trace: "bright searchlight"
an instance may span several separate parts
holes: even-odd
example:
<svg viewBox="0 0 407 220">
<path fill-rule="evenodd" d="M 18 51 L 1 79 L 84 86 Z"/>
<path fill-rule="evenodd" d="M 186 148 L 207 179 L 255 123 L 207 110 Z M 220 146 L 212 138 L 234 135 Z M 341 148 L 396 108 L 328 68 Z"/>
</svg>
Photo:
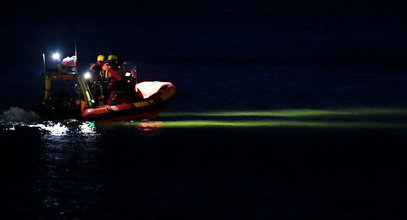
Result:
<svg viewBox="0 0 407 220">
<path fill-rule="evenodd" d="M 92 77 L 90 72 L 86 72 L 86 74 L 85 72 L 83 76 L 85 80 L 91 79 Z"/>
<path fill-rule="evenodd" d="M 55 60 L 59 60 L 60 58 L 60 54 L 57 52 L 52 54 L 52 58 Z"/>
</svg>

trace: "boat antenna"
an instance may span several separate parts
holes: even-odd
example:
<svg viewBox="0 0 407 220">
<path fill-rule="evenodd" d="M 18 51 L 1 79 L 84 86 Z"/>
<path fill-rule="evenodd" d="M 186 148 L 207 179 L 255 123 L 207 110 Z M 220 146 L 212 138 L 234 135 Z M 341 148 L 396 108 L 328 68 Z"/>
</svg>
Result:
<svg viewBox="0 0 407 220">
<path fill-rule="evenodd" d="M 42 56 L 43 60 L 44 74 L 46 73 L 46 64 L 45 53 L 43 53 Z"/>
<path fill-rule="evenodd" d="M 75 69 L 77 75 L 78 73 L 78 59 L 77 52 L 77 48 L 76 37 L 74 41 L 75 47 L 75 65 L 76 63 Z"/>
</svg>

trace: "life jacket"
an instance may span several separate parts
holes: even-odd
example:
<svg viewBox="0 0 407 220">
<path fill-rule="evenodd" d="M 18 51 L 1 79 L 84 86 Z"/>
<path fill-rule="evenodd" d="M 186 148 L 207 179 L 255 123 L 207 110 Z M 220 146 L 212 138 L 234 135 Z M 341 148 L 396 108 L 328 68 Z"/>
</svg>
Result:
<svg viewBox="0 0 407 220">
<path fill-rule="evenodd" d="M 104 64 L 101 69 L 100 74 L 99 74 L 101 79 L 104 80 L 108 80 L 109 78 L 109 69 L 112 67 L 108 66 L 110 65 Z"/>
<path fill-rule="evenodd" d="M 119 72 L 112 68 L 110 65 L 105 64 L 102 66 L 101 77 L 101 78 L 110 79 L 115 79 L 117 81 L 121 81 L 122 78 Z"/>
</svg>

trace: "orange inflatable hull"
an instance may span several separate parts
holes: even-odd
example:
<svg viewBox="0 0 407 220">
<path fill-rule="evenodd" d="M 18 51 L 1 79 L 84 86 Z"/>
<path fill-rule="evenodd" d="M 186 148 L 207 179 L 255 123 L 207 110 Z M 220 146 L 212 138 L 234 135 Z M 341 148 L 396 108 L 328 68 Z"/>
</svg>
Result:
<svg viewBox="0 0 407 220">
<path fill-rule="evenodd" d="M 115 105 L 108 105 L 100 106 L 92 108 L 86 108 L 81 111 L 80 118 L 86 121 L 113 121 L 126 120 L 149 119 L 156 117 L 161 111 L 165 109 L 169 103 L 174 97 L 176 93 L 176 88 L 172 83 L 168 82 L 160 82 L 156 81 L 154 82 L 143 82 L 138 84 L 136 88 L 140 90 L 143 95 L 143 98 L 137 101 L 130 103 L 123 103 Z"/>
</svg>

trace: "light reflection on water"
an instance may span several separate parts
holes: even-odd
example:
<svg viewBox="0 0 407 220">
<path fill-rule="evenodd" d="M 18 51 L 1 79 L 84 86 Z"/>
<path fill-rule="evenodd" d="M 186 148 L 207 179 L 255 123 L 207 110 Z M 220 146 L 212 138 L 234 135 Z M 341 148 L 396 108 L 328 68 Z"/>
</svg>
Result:
<svg viewBox="0 0 407 220">
<path fill-rule="evenodd" d="M 131 123 L 122 123 L 122 125 L 131 126 L 136 126 L 140 130 L 147 131 L 160 130 L 160 128 L 212 128 L 216 127 L 221 128 L 274 128 L 281 127 L 304 128 L 314 128 L 337 129 L 407 129 L 407 124 L 405 123 L 370 122 L 340 121 L 327 122 L 315 121 L 299 121 L 277 120 L 248 120 L 234 121 L 212 120 L 183 120 L 181 121 L 156 121 L 140 123 L 135 122 Z"/>
<path fill-rule="evenodd" d="M 94 203 L 94 198 L 98 193 L 100 189 L 100 185 L 91 174 L 96 172 L 99 165 L 96 159 L 96 155 L 100 149 L 96 148 L 100 137 L 100 134 L 93 123 L 72 121 L 74 122 L 45 122 L 25 125 L 28 127 L 37 128 L 42 132 L 41 138 L 42 142 L 40 147 L 39 162 L 35 164 L 37 172 L 33 182 L 33 187 L 37 195 L 38 201 L 44 213 L 51 213 L 55 216 L 69 216 L 73 213 L 82 213 Z"/>
<path fill-rule="evenodd" d="M 138 123 L 137 127 L 138 135 L 142 136 L 155 137 L 160 136 L 162 133 L 162 128 L 159 126 L 164 122 L 158 121 L 145 121 Z"/>
<path fill-rule="evenodd" d="M 393 115 L 406 116 L 407 114 L 407 108 L 383 107 L 360 107 L 358 108 L 348 108 L 326 109 L 283 109 L 265 110 L 243 111 L 219 111 L 197 112 L 165 112 L 159 115 L 166 117 L 266 117 L 289 118 L 305 118 L 312 117 L 316 118 L 321 117 L 335 117 L 356 116 L 360 117 Z"/>
<path fill-rule="evenodd" d="M 83 123 L 82 123 L 78 126 L 79 132 L 80 133 L 84 135 L 87 135 L 92 136 L 97 135 L 95 124 L 92 122 L 85 122 Z"/>
<path fill-rule="evenodd" d="M 407 109 L 403 108 L 372 108 L 362 107 L 360 108 L 349 108 L 322 110 L 316 109 L 286 109 L 263 111 L 231 111 L 197 112 L 170 112 L 161 114 L 157 121 L 137 122 L 120 122 L 119 125 L 128 126 L 134 126 L 141 130 L 147 131 L 150 130 L 157 130 L 161 128 L 211 128 L 215 127 L 224 128 L 272 128 L 281 127 L 304 128 L 341 129 L 407 129 Z"/>
<path fill-rule="evenodd" d="M 406 128 L 406 111 L 386 109 L 388 110 L 371 109 L 360 111 L 323 111 L 302 110 L 244 112 L 240 111 L 188 113 L 173 113 L 164 114 L 156 120 L 144 121 L 134 121 L 100 124 L 101 123 L 72 121 L 54 122 L 50 121 L 30 123 L 14 122 L 1 125 L 6 132 L 18 132 L 20 126 L 39 130 L 41 142 L 38 154 L 37 163 L 33 163 L 36 169 L 32 185 L 41 210 L 45 214 L 53 213 L 54 216 L 72 216 L 72 213 L 80 214 L 90 210 L 103 190 L 103 185 L 98 181 L 102 175 L 100 171 L 101 166 L 97 156 L 102 151 L 100 143 L 116 138 L 110 134 L 120 134 L 122 138 L 134 137 L 145 141 L 142 136 L 153 137 L 156 141 L 167 129 L 188 128 L 231 128 L 235 127 L 242 128 L 260 128 L 271 129 L 282 126 L 289 127 L 316 128 L 328 129 L 332 128 L 347 129 L 393 129 Z M 179 136 L 173 137 L 177 139 L 183 138 L 183 133 L 179 131 Z"/>
</svg>

